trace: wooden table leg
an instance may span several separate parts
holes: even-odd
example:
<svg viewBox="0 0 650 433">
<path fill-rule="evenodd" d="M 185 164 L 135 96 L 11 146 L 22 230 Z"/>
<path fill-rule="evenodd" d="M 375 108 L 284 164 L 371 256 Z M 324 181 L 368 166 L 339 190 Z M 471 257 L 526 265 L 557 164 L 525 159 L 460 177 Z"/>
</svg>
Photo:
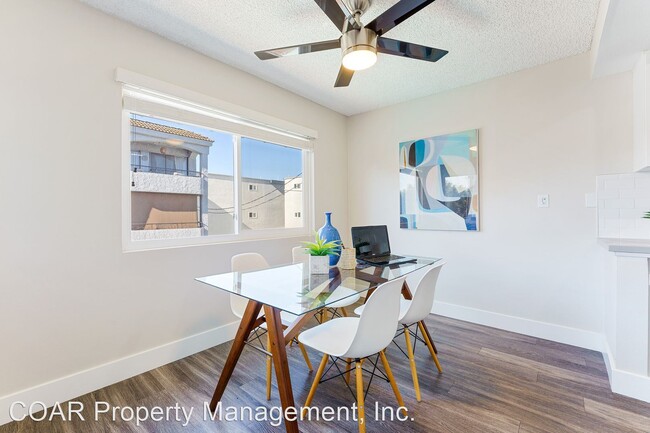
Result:
<svg viewBox="0 0 650 433">
<path fill-rule="evenodd" d="M 242 318 L 232 346 L 216 387 L 210 405 L 210 410 L 214 412 L 219 401 L 220 401 L 223 394 L 240 356 L 246 341 L 253 329 L 263 304 L 249 299 L 246 309 Z"/>
<path fill-rule="evenodd" d="M 290 344 L 298 335 L 300 331 L 310 319 L 323 310 L 315 310 L 304 314 L 300 316 L 292 323 L 285 329 L 284 340 L 285 338 L 285 344 Z"/>
<path fill-rule="evenodd" d="M 437 349 L 428 329 L 428 328 L 424 322 L 425 321 L 421 321 L 422 326 L 422 330 L 426 335 L 426 336 L 431 343 L 432 346 L 435 354 L 439 353 L 438 352 Z M 407 282 L 406 283 L 406 279 L 403 284 L 402 290 L 402 294 L 405 299 L 410 300 L 413 298 L 413 297 Z"/>
<path fill-rule="evenodd" d="M 267 327 L 271 343 L 271 350 L 273 357 L 273 363 L 275 367 L 276 377 L 278 389 L 283 410 L 283 414 L 286 413 L 287 408 L 296 408 L 292 391 L 290 375 L 286 352 L 286 342 L 282 323 L 280 310 L 264 304 L 264 310 L 267 323 Z M 291 420 L 284 419 L 285 426 L 287 433 L 299 433 L 297 420 L 295 418 Z"/>
</svg>

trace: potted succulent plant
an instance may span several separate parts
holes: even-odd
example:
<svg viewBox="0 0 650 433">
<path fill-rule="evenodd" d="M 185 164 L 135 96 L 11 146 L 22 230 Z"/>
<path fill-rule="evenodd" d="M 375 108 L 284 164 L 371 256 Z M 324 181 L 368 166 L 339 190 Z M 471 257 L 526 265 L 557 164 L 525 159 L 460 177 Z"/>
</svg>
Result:
<svg viewBox="0 0 650 433">
<path fill-rule="evenodd" d="M 329 271 L 329 255 L 340 255 L 336 249 L 340 247 L 340 243 L 337 241 L 328 242 L 317 233 L 316 233 L 314 242 L 303 242 L 309 256 L 309 261 L 310 273 L 315 274 L 327 274 Z"/>
</svg>

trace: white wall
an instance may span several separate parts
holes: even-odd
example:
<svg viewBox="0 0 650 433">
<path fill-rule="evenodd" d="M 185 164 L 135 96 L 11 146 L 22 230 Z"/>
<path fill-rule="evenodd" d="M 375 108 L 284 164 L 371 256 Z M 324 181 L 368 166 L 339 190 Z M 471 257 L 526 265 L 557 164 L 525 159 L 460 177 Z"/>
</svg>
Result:
<svg viewBox="0 0 650 433">
<path fill-rule="evenodd" d="M 121 88 L 112 78 L 118 66 L 317 130 L 320 138 L 316 144 L 315 171 L 316 225 L 322 225 L 324 211 L 333 210 L 339 230 L 347 231 L 346 118 L 298 96 L 72 0 L 47 1 L 15 0 L 2 3 L 0 50 L 4 58 L 0 70 L 0 140 L 3 156 L 0 183 L 1 222 L 0 227 L 0 342 L 0 404 L 3 396 L 230 323 L 234 318 L 230 315 L 226 295 L 192 281 L 197 276 L 227 271 L 232 254 L 254 250 L 266 255 L 273 264 L 290 260 L 290 248 L 299 242 L 295 239 L 214 245 L 133 253 L 122 253 L 120 193 Z M 116 377 L 101 374 L 94 384 L 108 383 Z M 342 173 L 332 177 L 329 167 L 343 167 Z M 7 408 L 0 407 L 3 418 Z"/>
<path fill-rule="evenodd" d="M 585 208 L 585 193 L 595 193 L 597 174 L 626 172 L 631 169 L 632 125 L 631 75 L 627 73 L 595 80 L 590 79 L 589 55 L 585 54 L 441 94 L 431 96 L 352 117 L 348 123 L 350 225 L 388 224 L 393 250 L 402 253 L 447 258 L 448 265 L 441 275 L 435 311 L 477 321 L 592 347 L 602 340 L 604 299 L 603 277 L 597 265 L 602 259 L 603 247 L 597 245 L 597 209 Z M 481 232 L 476 233 L 435 231 L 410 231 L 399 229 L 398 142 L 465 130 L 479 127 Z M 536 208 L 537 194 L 550 193 L 550 208 Z"/>
</svg>

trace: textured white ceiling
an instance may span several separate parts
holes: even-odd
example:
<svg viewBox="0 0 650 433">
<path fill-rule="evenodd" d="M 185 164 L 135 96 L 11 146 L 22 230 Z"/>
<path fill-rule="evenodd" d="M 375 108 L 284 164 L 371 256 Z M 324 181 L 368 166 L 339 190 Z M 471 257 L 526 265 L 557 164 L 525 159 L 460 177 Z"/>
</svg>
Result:
<svg viewBox="0 0 650 433">
<path fill-rule="evenodd" d="M 599 0 L 438 0 L 387 33 L 388 37 L 449 50 L 449 54 L 437 63 L 431 63 L 381 54 L 374 67 L 356 73 L 349 87 L 333 88 L 340 63 L 340 50 L 335 50 L 264 61 L 258 60 L 253 51 L 336 38 L 341 34 L 312 0 L 80 0 L 85 3 L 273 83 L 346 115 L 351 115 L 473 83 L 588 51 L 591 45 Z M 362 20 L 365 24 L 394 4 L 397 0 L 374 0 Z"/>
</svg>

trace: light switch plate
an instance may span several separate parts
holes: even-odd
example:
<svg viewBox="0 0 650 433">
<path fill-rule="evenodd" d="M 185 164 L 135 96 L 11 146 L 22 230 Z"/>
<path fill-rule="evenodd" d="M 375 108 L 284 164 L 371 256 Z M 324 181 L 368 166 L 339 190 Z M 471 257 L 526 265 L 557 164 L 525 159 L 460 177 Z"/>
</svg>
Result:
<svg viewBox="0 0 650 433">
<path fill-rule="evenodd" d="M 538 208 L 548 208 L 549 206 L 549 195 L 547 194 L 540 194 L 539 196 L 538 194 L 537 202 Z"/>
</svg>

